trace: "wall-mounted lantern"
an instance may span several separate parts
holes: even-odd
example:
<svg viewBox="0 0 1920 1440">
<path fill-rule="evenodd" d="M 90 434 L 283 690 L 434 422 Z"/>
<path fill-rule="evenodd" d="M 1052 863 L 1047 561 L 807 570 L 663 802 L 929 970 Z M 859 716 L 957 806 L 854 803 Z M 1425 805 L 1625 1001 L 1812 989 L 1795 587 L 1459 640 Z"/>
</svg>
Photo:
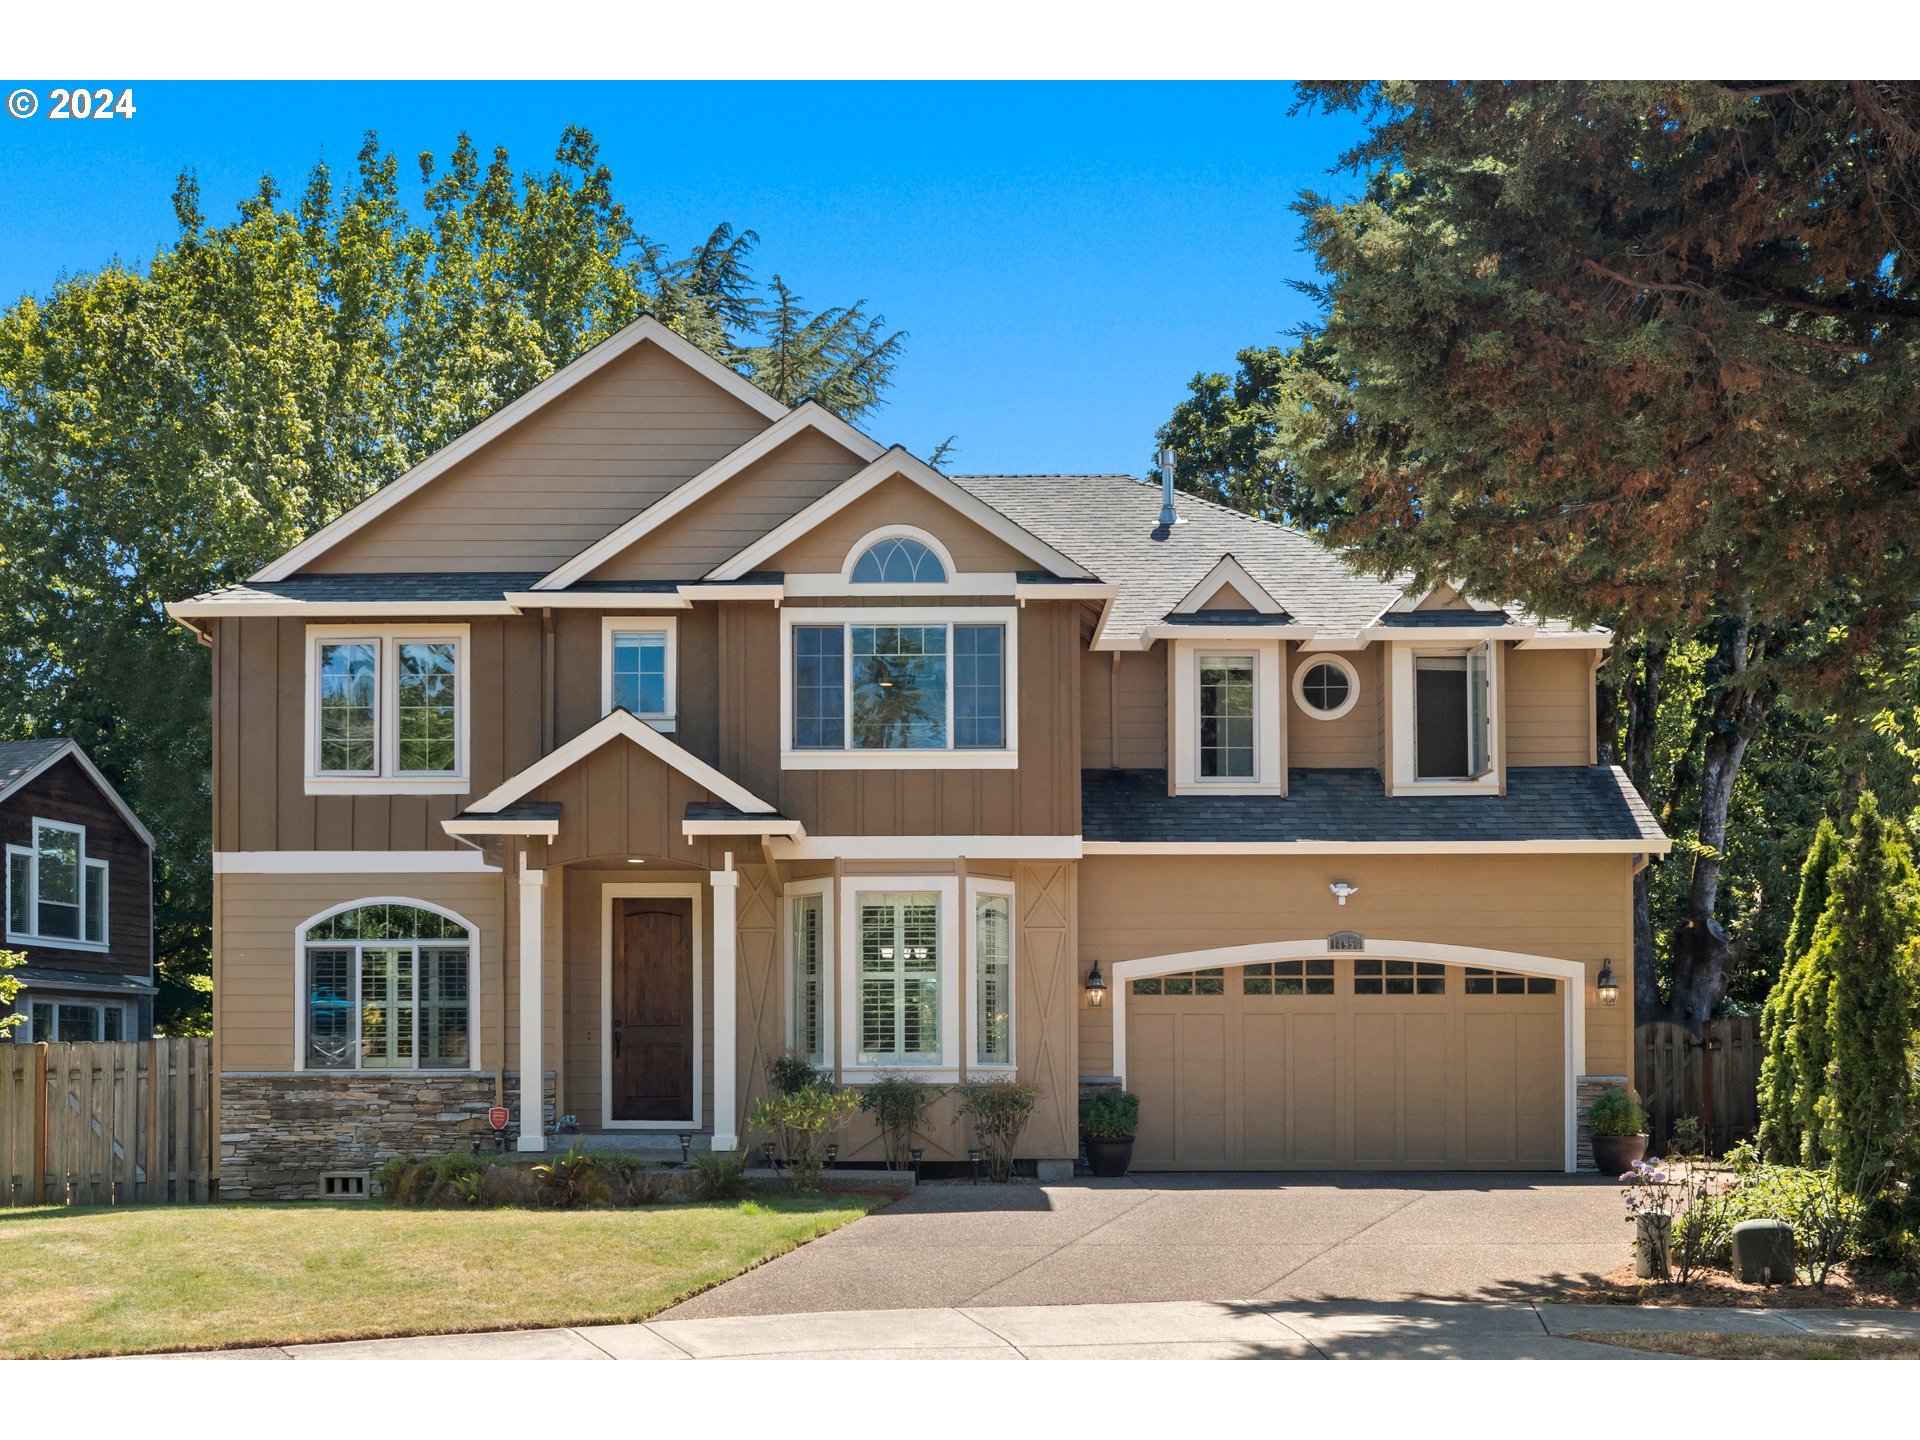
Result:
<svg viewBox="0 0 1920 1440">
<path fill-rule="evenodd" d="M 1614 1007 L 1618 1002 L 1619 990 L 1610 958 L 1604 958 L 1597 979 L 1596 986 L 1601 1005 L 1605 1007 Z"/>
<path fill-rule="evenodd" d="M 1107 985 L 1096 959 L 1087 978 L 1085 989 L 1090 1006 L 1094 1008 L 1102 1008 L 1107 992 Z"/>
</svg>

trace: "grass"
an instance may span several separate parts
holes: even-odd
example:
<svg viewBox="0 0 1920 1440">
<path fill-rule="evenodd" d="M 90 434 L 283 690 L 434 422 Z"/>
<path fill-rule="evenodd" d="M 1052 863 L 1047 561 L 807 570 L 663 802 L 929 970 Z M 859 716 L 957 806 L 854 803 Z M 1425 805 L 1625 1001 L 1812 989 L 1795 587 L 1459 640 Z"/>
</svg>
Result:
<svg viewBox="0 0 1920 1440">
<path fill-rule="evenodd" d="M 399 1209 L 373 1202 L 162 1207 L 0 1209 L 0 1253 L 19 1284 L 0 1288 L 0 1358 L 50 1358 L 641 1320 L 683 1298 L 841 1226 L 886 1202 L 875 1195 L 780 1195 L 730 1203 L 571 1211 Z"/>
<path fill-rule="evenodd" d="M 1840 1335 L 1732 1334 L 1691 1332 L 1576 1332 L 1570 1338 L 1630 1349 L 1704 1359 L 1765 1360 L 1808 1359 L 1920 1359 L 1920 1338 L 1881 1336 Z"/>
</svg>

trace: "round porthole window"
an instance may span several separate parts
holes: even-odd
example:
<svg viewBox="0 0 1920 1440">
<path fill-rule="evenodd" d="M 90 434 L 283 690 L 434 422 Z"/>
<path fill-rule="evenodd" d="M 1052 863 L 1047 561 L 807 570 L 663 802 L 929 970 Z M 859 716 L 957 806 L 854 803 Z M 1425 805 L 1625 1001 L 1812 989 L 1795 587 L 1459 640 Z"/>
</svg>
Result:
<svg viewBox="0 0 1920 1440">
<path fill-rule="evenodd" d="M 1358 698 L 1359 686 L 1357 674 L 1345 659 L 1326 657 L 1311 659 L 1296 671 L 1294 679 L 1295 700 L 1307 714 L 1317 719 L 1332 720 L 1347 714 Z"/>
</svg>

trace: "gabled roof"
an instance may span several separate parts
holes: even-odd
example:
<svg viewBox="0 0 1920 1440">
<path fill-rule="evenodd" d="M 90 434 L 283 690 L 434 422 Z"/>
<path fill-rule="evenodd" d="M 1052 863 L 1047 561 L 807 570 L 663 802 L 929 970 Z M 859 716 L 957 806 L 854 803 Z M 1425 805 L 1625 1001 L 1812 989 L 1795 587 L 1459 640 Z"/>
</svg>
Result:
<svg viewBox="0 0 1920 1440">
<path fill-rule="evenodd" d="M 1189 591 L 1173 609 L 1172 615 L 1192 615 L 1209 605 L 1222 589 L 1231 586 L 1261 615 L 1284 615 L 1285 609 L 1238 560 L 1232 553 L 1228 553 Z"/>
<path fill-rule="evenodd" d="M 733 450 L 698 475 L 674 489 L 534 584 L 533 589 L 541 591 L 562 589 L 586 577 L 646 535 L 687 510 L 759 460 L 764 459 L 805 430 L 815 430 L 869 464 L 885 453 L 883 446 L 814 401 L 809 399 L 751 440 Z"/>
<path fill-rule="evenodd" d="M 534 763 L 467 807 L 464 816 L 496 816 L 604 745 L 624 738 L 683 774 L 722 801 L 747 814 L 776 814 L 776 808 L 625 710 L 617 708 L 571 740 Z"/>
<path fill-rule="evenodd" d="M 565 366 L 431 456 L 280 556 L 251 577 L 255 581 L 285 580 L 324 551 L 388 511 L 531 414 L 642 343 L 651 343 L 772 421 L 785 417 L 789 408 L 651 316 L 642 316 Z"/>
<path fill-rule="evenodd" d="M 705 578 L 720 581 L 735 580 L 758 568 L 796 540 L 895 476 L 907 479 L 1055 575 L 1081 579 L 1096 578 L 1096 572 L 1054 546 L 1015 517 L 895 445 L 862 470 L 712 570 Z"/>
<path fill-rule="evenodd" d="M 77 762 L 100 792 L 150 849 L 156 845 L 152 834 L 75 741 L 50 737 L 0 743 L 0 802 L 4 801 L 62 759 L 70 756 Z"/>
</svg>

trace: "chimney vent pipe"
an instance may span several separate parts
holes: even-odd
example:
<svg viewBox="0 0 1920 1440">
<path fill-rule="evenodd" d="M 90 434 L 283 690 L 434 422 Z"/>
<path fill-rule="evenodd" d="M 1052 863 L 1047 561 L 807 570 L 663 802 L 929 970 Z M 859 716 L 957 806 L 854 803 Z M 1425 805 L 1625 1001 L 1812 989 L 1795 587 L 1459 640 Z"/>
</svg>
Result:
<svg viewBox="0 0 1920 1440">
<path fill-rule="evenodd" d="M 1162 483 L 1163 499 L 1158 522 L 1160 526 L 1170 528 L 1185 521 L 1179 515 L 1175 506 L 1175 490 L 1176 456 L 1172 447 L 1162 447 L 1158 457 Z"/>
</svg>

